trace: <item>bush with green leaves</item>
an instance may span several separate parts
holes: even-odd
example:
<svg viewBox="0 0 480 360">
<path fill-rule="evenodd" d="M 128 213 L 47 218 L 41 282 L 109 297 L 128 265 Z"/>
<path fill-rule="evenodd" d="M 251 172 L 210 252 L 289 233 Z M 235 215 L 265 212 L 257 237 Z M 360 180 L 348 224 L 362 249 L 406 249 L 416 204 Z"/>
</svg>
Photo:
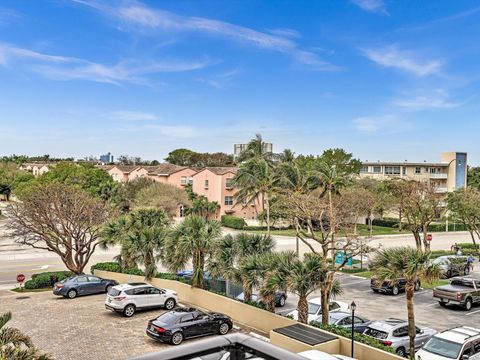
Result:
<svg viewBox="0 0 480 360">
<path fill-rule="evenodd" d="M 25 289 L 36 289 L 52 287 L 56 282 L 61 281 L 69 277 L 75 275 L 69 271 L 59 271 L 57 272 L 46 272 L 32 275 L 32 279 L 25 282 Z"/>
<path fill-rule="evenodd" d="M 91 273 L 93 274 L 94 270 L 98 270 L 121 273 L 122 271 L 121 265 L 117 262 L 101 262 L 103 263 L 98 263 L 91 266 Z"/>
<path fill-rule="evenodd" d="M 242 230 L 246 225 L 246 223 L 244 219 L 230 215 L 222 215 L 221 219 L 221 223 L 223 226 L 235 229 Z"/>
<path fill-rule="evenodd" d="M 354 333 L 354 340 L 360 343 L 391 353 L 395 353 L 393 348 L 385 345 L 378 340 L 369 336 L 363 335 L 358 333 Z M 310 325 L 340 336 L 351 339 L 351 329 L 341 327 L 334 325 L 323 325 L 320 323 L 315 321 L 311 321 Z"/>
</svg>

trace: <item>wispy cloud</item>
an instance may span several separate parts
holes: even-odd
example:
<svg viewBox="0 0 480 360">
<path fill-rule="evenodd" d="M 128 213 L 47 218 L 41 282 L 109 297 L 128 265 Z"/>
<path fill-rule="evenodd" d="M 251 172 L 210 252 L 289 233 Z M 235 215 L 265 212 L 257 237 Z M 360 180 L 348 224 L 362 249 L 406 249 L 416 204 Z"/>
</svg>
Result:
<svg viewBox="0 0 480 360">
<path fill-rule="evenodd" d="M 153 121 L 158 120 L 158 118 L 155 114 L 139 111 L 120 110 L 116 111 L 113 111 L 105 114 L 104 116 L 111 119 L 115 120 L 130 121 Z"/>
<path fill-rule="evenodd" d="M 23 16 L 22 14 L 16 11 L 10 9 L 4 8 L 0 8 L 0 25 L 5 25 L 18 20 L 22 18 Z"/>
<path fill-rule="evenodd" d="M 275 51 L 290 56 L 298 62 L 318 70 L 329 71 L 338 70 L 338 67 L 322 59 L 315 53 L 300 48 L 298 44 L 292 39 L 299 35 L 295 30 L 287 29 L 275 29 L 269 33 L 222 21 L 200 17 L 184 16 L 160 9 L 149 7 L 139 2 L 133 1 L 123 2 L 116 6 L 109 6 L 94 0 L 71 0 L 77 3 L 89 6 L 118 21 L 122 29 L 144 32 L 165 31 L 202 33 L 212 34 L 226 38 L 230 40 L 266 50 Z"/>
<path fill-rule="evenodd" d="M 397 116 L 393 115 L 386 115 L 382 116 L 360 117 L 359 118 L 353 119 L 352 123 L 357 131 L 364 133 L 374 134 L 375 133 L 380 133 L 392 134 L 406 131 L 410 130 L 414 127 L 411 123 L 401 120 Z"/>
<path fill-rule="evenodd" d="M 383 0 L 351 0 L 352 3 L 360 8 L 365 11 L 383 13 L 383 14 L 388 15 L 385 5 Z"/>
<path fill-rule="evenodd" d="M 399 50 L 396 46 L 388 46 L 388 47 L 376 49 L 367 49 L 363 51 L 365 56 L 372 61 L 382 66 L 389 68 L 394 68 L 409 72 L 417 76 L 421 76 L 421 77 L 440 73 L 444 62 L 442 59 L 424 60 L 419 59 L 420 56 L 416 52 L 403 50 Z"/>
<path fill-rule="evenodd" d="M 240 73 L 241 72 L 237 69 L 233 69 L 228 71 L 208 77 L 200 77 L 196 78 L 196 81 L 207 84 L 217 89 L 219 89 L 223 88 L 229 84 L 230 84 L 232 79 Z"/>
<path fill-rule="evenodd" d="M 398 107 L 404 108 L 408 110 L 415 110 L 438 109 L 449 109 L 458 107 L 463 105 L 463 102 L 456 102 L 449 100 L 449 95 L 445 90 L 441 89 L 436 89 L 432 94 L 426 95 L 422 95 L 409 98 L 405 98 L 399 99 L 393 102 L 394 105 Z"/>
<path fill-rule="evenodd" d="M 0 64 L 5 67 L 23 65 L 42 76 L 55 80 L 85 80 L 97 82 L 114 84 L 118 85 L 124 82 L 143 84 L 149 83 L 143 75 L 159 73 L 181 72 L 201 69 L 214 64 L 216 62 L 208 58 L 194 61 L 174 60 L 163 60 L 143 62 L 135 60 L 124 61 L 111 65 L 102 64 L 79 58 L 65 56 L 51 55 L 13 46 L 9 44 L 4 44 L 0 43 Z"/>
</svg>

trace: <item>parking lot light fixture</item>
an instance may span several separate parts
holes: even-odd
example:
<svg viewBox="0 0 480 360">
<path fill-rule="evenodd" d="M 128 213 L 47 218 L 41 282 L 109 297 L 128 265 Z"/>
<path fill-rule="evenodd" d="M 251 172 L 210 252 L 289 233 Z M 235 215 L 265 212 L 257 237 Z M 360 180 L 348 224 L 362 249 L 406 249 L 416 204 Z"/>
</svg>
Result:
<svg viewBox="0 0 480 360">
<path fill-rule="evenodd" d="M 356 305 L 354 301 L 351 302 L 350 307 L 352 312 L 351 325 L 351 356 L 353 359 L 354 355 L 354 323 L 355 325 L 354 316 L 356 308 Z"/>
</svg>

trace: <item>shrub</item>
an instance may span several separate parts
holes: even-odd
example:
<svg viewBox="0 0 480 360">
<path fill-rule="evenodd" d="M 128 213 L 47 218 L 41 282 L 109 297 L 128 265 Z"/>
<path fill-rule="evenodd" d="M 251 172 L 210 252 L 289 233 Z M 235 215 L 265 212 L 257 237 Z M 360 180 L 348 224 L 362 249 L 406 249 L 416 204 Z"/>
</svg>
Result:
<svg viewBox="0 0 480 360">
<path fill-rule="evenodd" d="M 358 333 L 354 333 L 354 340 L 360 343 L 391 353 L 395 353 L 393 348 L 385 345 L 378 340 L 374 338 L 364 335 Z M 310 325 L 340 336 L 351 339 L 351 329 L 348 329 L 333 325 L 323 325 L 319 322 L 311 321 Z"/>
<path fill-rule="evenodd" d="M 444 223 L 439 223 L 441 224 L 435 223 L 437 224 L 430 224 L 428 227 L 428 231 L 431 232 L 444 232 L 446 229 L 446 224 Z M 449 223 L 448 227 L 448 231 L 466 231 L 466 228 L 464 224 L 457 224 Z"/>
<path fill-rule="evenodd" d="M 69 271 L 60 271 L 56 272 L 46 272 L 32 275 L 32 279 L 25 282 L 25 289 L 37 289 L 51 287 L 57 282 L 65 279 L 73 275 L 73 273 Z"/>
<path fill-rule="evenodd" d="M 221 223 L 223 226 L 235 229 L 242 230 L 246 225 L 245 220 L 242 218 L 237 217 L 229 215 L 222 215 L 221 219 Z"/>
<path fill-rule="evenodd" d="M 122 271 L 122 273 L 132 275 L 145 276 L 145 272 L 138 268 L 130 268 Z"/>
<path fill-rule="evenodd" d="M 387 227 L 394 228 L 398 228 L 399 226 L 399 220 L 393 219 L 388 219 L 384 218 L 386 219 L 375 219 L 372 221 L 372 225 L 377 226 Z"/>
<path fill-rule="evenodd" d="M 91 266 L 91 273 L 93 274 L 95 269 L 96 270 L 100 270 L 119 273 L 123 271 L 120 264 L 116 262 L 104 262 L 102 263 L 98 263 Z"/>
</svg>

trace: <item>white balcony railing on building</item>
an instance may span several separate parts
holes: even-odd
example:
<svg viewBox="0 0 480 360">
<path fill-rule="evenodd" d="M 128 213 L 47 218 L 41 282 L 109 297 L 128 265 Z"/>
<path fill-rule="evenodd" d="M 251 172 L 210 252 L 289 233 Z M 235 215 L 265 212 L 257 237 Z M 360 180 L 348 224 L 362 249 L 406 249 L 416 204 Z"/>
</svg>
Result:
<svg viewBox="0 0 480 360">
<path fill-rule="evenodd" d="M 445 187 L 438 187 L 435 189 L 437 193 L 444 193 L 448 192 L 448 189 Z"/>
<path fill-rule="evenodd" d="M 433 179 L 448 179 L 448 174 L 444 173 L 435 173 L 433 174 L 429 174 L 430 178 Z"/>
</svg>

